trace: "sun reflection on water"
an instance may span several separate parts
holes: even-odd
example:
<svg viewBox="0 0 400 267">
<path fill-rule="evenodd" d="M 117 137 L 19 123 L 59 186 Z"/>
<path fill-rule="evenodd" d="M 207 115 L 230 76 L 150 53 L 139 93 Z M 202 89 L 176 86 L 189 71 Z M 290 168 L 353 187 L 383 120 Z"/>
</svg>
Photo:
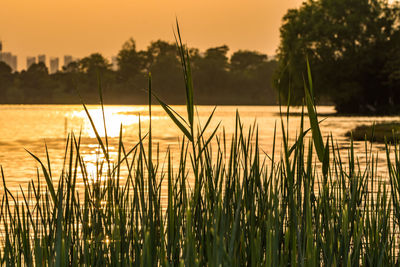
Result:
<svg viewBox="0 0 400 267">
<path fill-rule="evenodd" d="M 126 112 L 126 108 L 116 107 L 108 107 L 104 110 L 104 114 L 106 123 L 107 136 L 110 138 L 114 138 L 119 136 L 120 132 L 120 127 L 137 124 L 141 123 L 145 123 L 149 121 L 149 117 L 146 113 L 146 110 L 138 109 L 128 113 Z M 103 114 L 101 108 L 89 108 L 89 113 L 92 119 L 98 133 L 101 137 L 105 137 L 105 131 L 103 118 Z M 80 111 L 73 111 L 70 115 L 71 119 L 76 118 L 80 118 L 84 119 L 83 134 L 87 134 L 90 138 L 96 138 L 95 132 L 93 130 L 87 115 L 84 110 Z M 152 120 L 157 120 L 161 118 L 158 116 L 152 116 Z"/>
<path fill-rule="evenodd" d="M 87 154 L 82 157 L 85 164 L 86 172 L 88 179 L 93 182 L 94 181 L 96 180 L 97 172 L 97 166 L 96 162 L 98 162 L 99 158 L 99 156 L 95 154 Z"/>
</svg>

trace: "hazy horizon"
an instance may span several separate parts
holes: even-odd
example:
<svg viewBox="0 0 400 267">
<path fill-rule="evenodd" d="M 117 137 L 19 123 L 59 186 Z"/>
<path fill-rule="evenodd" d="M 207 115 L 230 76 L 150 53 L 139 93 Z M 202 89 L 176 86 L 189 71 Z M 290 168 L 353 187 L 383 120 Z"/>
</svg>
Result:
<svg viewBox="0 0 400 267">
<path fill-rule="evenodd" d="M 183 37 L 190 47 L 195 47 L 204 50 L 211 47 L 225 44 L 229 46 L 231 52 L 241 49 L 246 50 L 255 50 L 270 55 L 274 55 L 279 43 L 279 29 L 282 17 L 289 8 L 297 8 L 303 0 L 279 0 L 268 1 L 252 0 L 244 2 L 236 0 L 215 2 L 208 0 L 197 3 L 191 1 L 173 0 L 168 2 L 144 1 L 136 3 L 126 0 L 117 0 L 112 2 L 104 0 L 92 1 L 63 0 L 59 1 L 42 0 L 31 2 L 20 0 L 3 0 L 0 12 L 0 38 L 3 42 L 3 51 L 10 52 L 18 56 L 18 70 L 26 68 L 26 57 L 46 54 L 48 63 L 49 57 L 60 57 L 60 67 L 63 63 L 63 55 L 69 55 L 80 58 L 95 52 L 101 53 L 108 58 L 117 54 L 123 43 L 131 37 L 135 39 L 138 49 L 146 49 L 150 42 L 160 39 L 173 42 L 173 28 L 176 16 L 179 20 Z"/>
</svg>

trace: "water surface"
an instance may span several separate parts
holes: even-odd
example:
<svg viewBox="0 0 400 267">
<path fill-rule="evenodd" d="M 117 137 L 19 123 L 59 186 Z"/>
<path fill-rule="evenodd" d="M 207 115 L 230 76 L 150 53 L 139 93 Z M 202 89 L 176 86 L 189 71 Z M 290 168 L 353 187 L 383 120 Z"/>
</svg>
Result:
<svg viewBox="0 0 400 267">
<path fill-rule="evenodd" d="M 45 160 L 45 144 L 48 148 L 54 175 L 59 175 L 63 162 L 67 134 L 71 132 L 82 136 L 82 145 L 81 152 L 90 172 L 95 173 L 95 161 L 99 156 L 97 141 L 88 119 L 81 105 L 0 105 L 0 163 L 3 167 L 8 187 L 16 191 L 21 183 L 22 187 L 32 179 L 36 179 L 38 163 L 27 153 L 26 149 Z M 259 129 L 259 138 L 261 149 L 267 153 L 271 153 L 275 124 L 279 125 L 277 132 L 277 150 L 279 154 L 281 141 L 279 107 L 275 106 L 219 106 L 216 111 L 210 129 L 214 127 L 221 121 L 221 132 L 224 127 L 227 138 L 233 134 L 235 123 L 236 109 L 240 114 L 241 120 L 247 129 L 256 122 Z M 140 120 L 142 135 L 147 132 L 149 123 L 148 106 L 105 106 L 106 126 L 109 139 L 111 156 L 116 156 L 119 132 L 122 124 L 124 145 L 128 148 L 135 146 L 139 139 L 139 122 Z M 400 117 L 357 117 L 333 116 L 335 108 L 328 106 L 322 106 L 317 109 L 321 114 L 319 119 L 328 118 L 320 125 L 324 136 L 331 132 L 340 149 L 346 149 L 349 145 L 349 139 L 344 134 L 358 125 L 384 121 L 399 121 Z M 153 106 L 152 111 L 153 141 L 159 144 L 160 156 L 170 147 L 172 151 L 177 152 L 182 135 L 177 127 L 173 125 L 160 106 Z M 100 106 L 87 106 L 100 135 L 104 136 L 104 130 Z M 296 114 L 290 117 L 289 133 L 293 139 L 296 135 L 301 118 Z M 198 106 L 197 110 L 201 123 L 204 124 L 214 107 L 210 106 Z M 380 155 L 380 168 L 385 169 L 385 154 L 381 150 L 385 147 L 381 145 L 374 145 L 374 151 Z M 355 142 L 355 149 L 361 160 L 365 157 L 365 142 Z M 173 108 L 181 114 L 186 114 L 186 106 L 174 106 Z"/>
</svg>

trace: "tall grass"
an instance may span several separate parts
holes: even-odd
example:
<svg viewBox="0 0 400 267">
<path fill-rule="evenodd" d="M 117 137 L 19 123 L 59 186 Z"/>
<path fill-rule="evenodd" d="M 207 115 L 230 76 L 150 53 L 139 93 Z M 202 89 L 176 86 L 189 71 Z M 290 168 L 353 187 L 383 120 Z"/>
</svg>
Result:
<svg viewBox="0 0 400 267">
<path fill-rule="evenodd" d="M 48 154 L 46 159 L 42 160 L 33 155 L 41 167 L 36 179 L 16 197 L 7 189 L 6 178 L 2 172 L 4 191 L 0 206 L 0 223 L 2 230 L 0 257 L 2 265 L 9 266 L 100 266 L 104 265 L 119 266 L 302 266 L 385 266 L 398 264 L 399 254 L 400 194 L 400 150 L 398 146 L 386 146 L 388 178 L 376 170 L 377 158 L 366 145 L 367 160 L 362 165 L 358 160 L 351 141 L 347 157 L 343 158 L 332 136 L 323 142 L 313 98 L 311 75 L 305 88 L 307 108 L 311 129 L 304 129 L 304 112 L 301 118 L 298 134 L 294 141 L 287 134 L 283 116 L 281 127 L 283 138 L 281 145 L 274 138 L 272 155 L 265 155 L 260 151 L 257 126 L 245 128 L 237 113 L 234 134 L 229 138 L 217 128 L 208 129 L 215 109 L 202 127 L 195 116 L 192 80 L 188 52 L 181 40 L 178 27 L 177 41 L 182 63 L 187 100 L 186 119 L 161 100 L 154 96 L 185 137 L 180 144 L 179 159 L 174 159 L 170 150 L 164 157 L 151 153 L 156 145 L 152 141 L 151 123 L 149 132 L 143 135 L 140 129 L 138 143 L 129 149 L 124 145 L 121 127 L 116 161 L 110 159 L 107 137 L 101 138 L 84 103 L 84 108 L 92 125 L 103 156 L 97 163 L 97 172 L 94 180 L 89 176 L 80 151 L 81 136 L 68 135 L 65 151 L 65 163 L 59 179 L 54 179 Z M 151 77 L 149 77 L 149 112 L 151 121 Z M 274 152 L 277 145 L 283 146 L 282 155 Z M 84 184 L 82 192 L 76 186 L 81 178 Z"/>
</svg>

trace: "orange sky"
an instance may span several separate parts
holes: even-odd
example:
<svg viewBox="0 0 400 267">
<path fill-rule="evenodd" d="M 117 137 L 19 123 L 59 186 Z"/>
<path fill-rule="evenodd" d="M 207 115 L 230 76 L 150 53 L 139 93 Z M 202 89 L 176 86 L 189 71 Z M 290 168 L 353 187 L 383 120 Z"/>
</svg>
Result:
<svg viewBox="0 0 400 267">
<path fill-rule="evenodd" d="M 189 46 L 196 47 L 203 50 L 209 47 L 226 44 L 230 47 L 231 51 L 242 49 L 257 50 L 270 55 L 274 54 L 279 42 L 279 29 L 282 17 L 288 8 L 298 7 L 303 0 L 158 0 L 7 0 L 0 0 L 0 37 L 3 41 L 3 50 L 11 52 L 18 55 L 18 64 L 20 69 L 26 67 L 26 56 L 34 56 L 43 53 L 48 57 L 69 54 L 75 57 L 82 57 L 98 51 L 108 58 L 117 54 L 123 42 L 132 36 L 136 41 L 139 49 L 145 49 L 150 41 L 160 39 L 173 41 L 173 27 L 176 15 L 180 22 L 183 37 Z"/>
</svg>

